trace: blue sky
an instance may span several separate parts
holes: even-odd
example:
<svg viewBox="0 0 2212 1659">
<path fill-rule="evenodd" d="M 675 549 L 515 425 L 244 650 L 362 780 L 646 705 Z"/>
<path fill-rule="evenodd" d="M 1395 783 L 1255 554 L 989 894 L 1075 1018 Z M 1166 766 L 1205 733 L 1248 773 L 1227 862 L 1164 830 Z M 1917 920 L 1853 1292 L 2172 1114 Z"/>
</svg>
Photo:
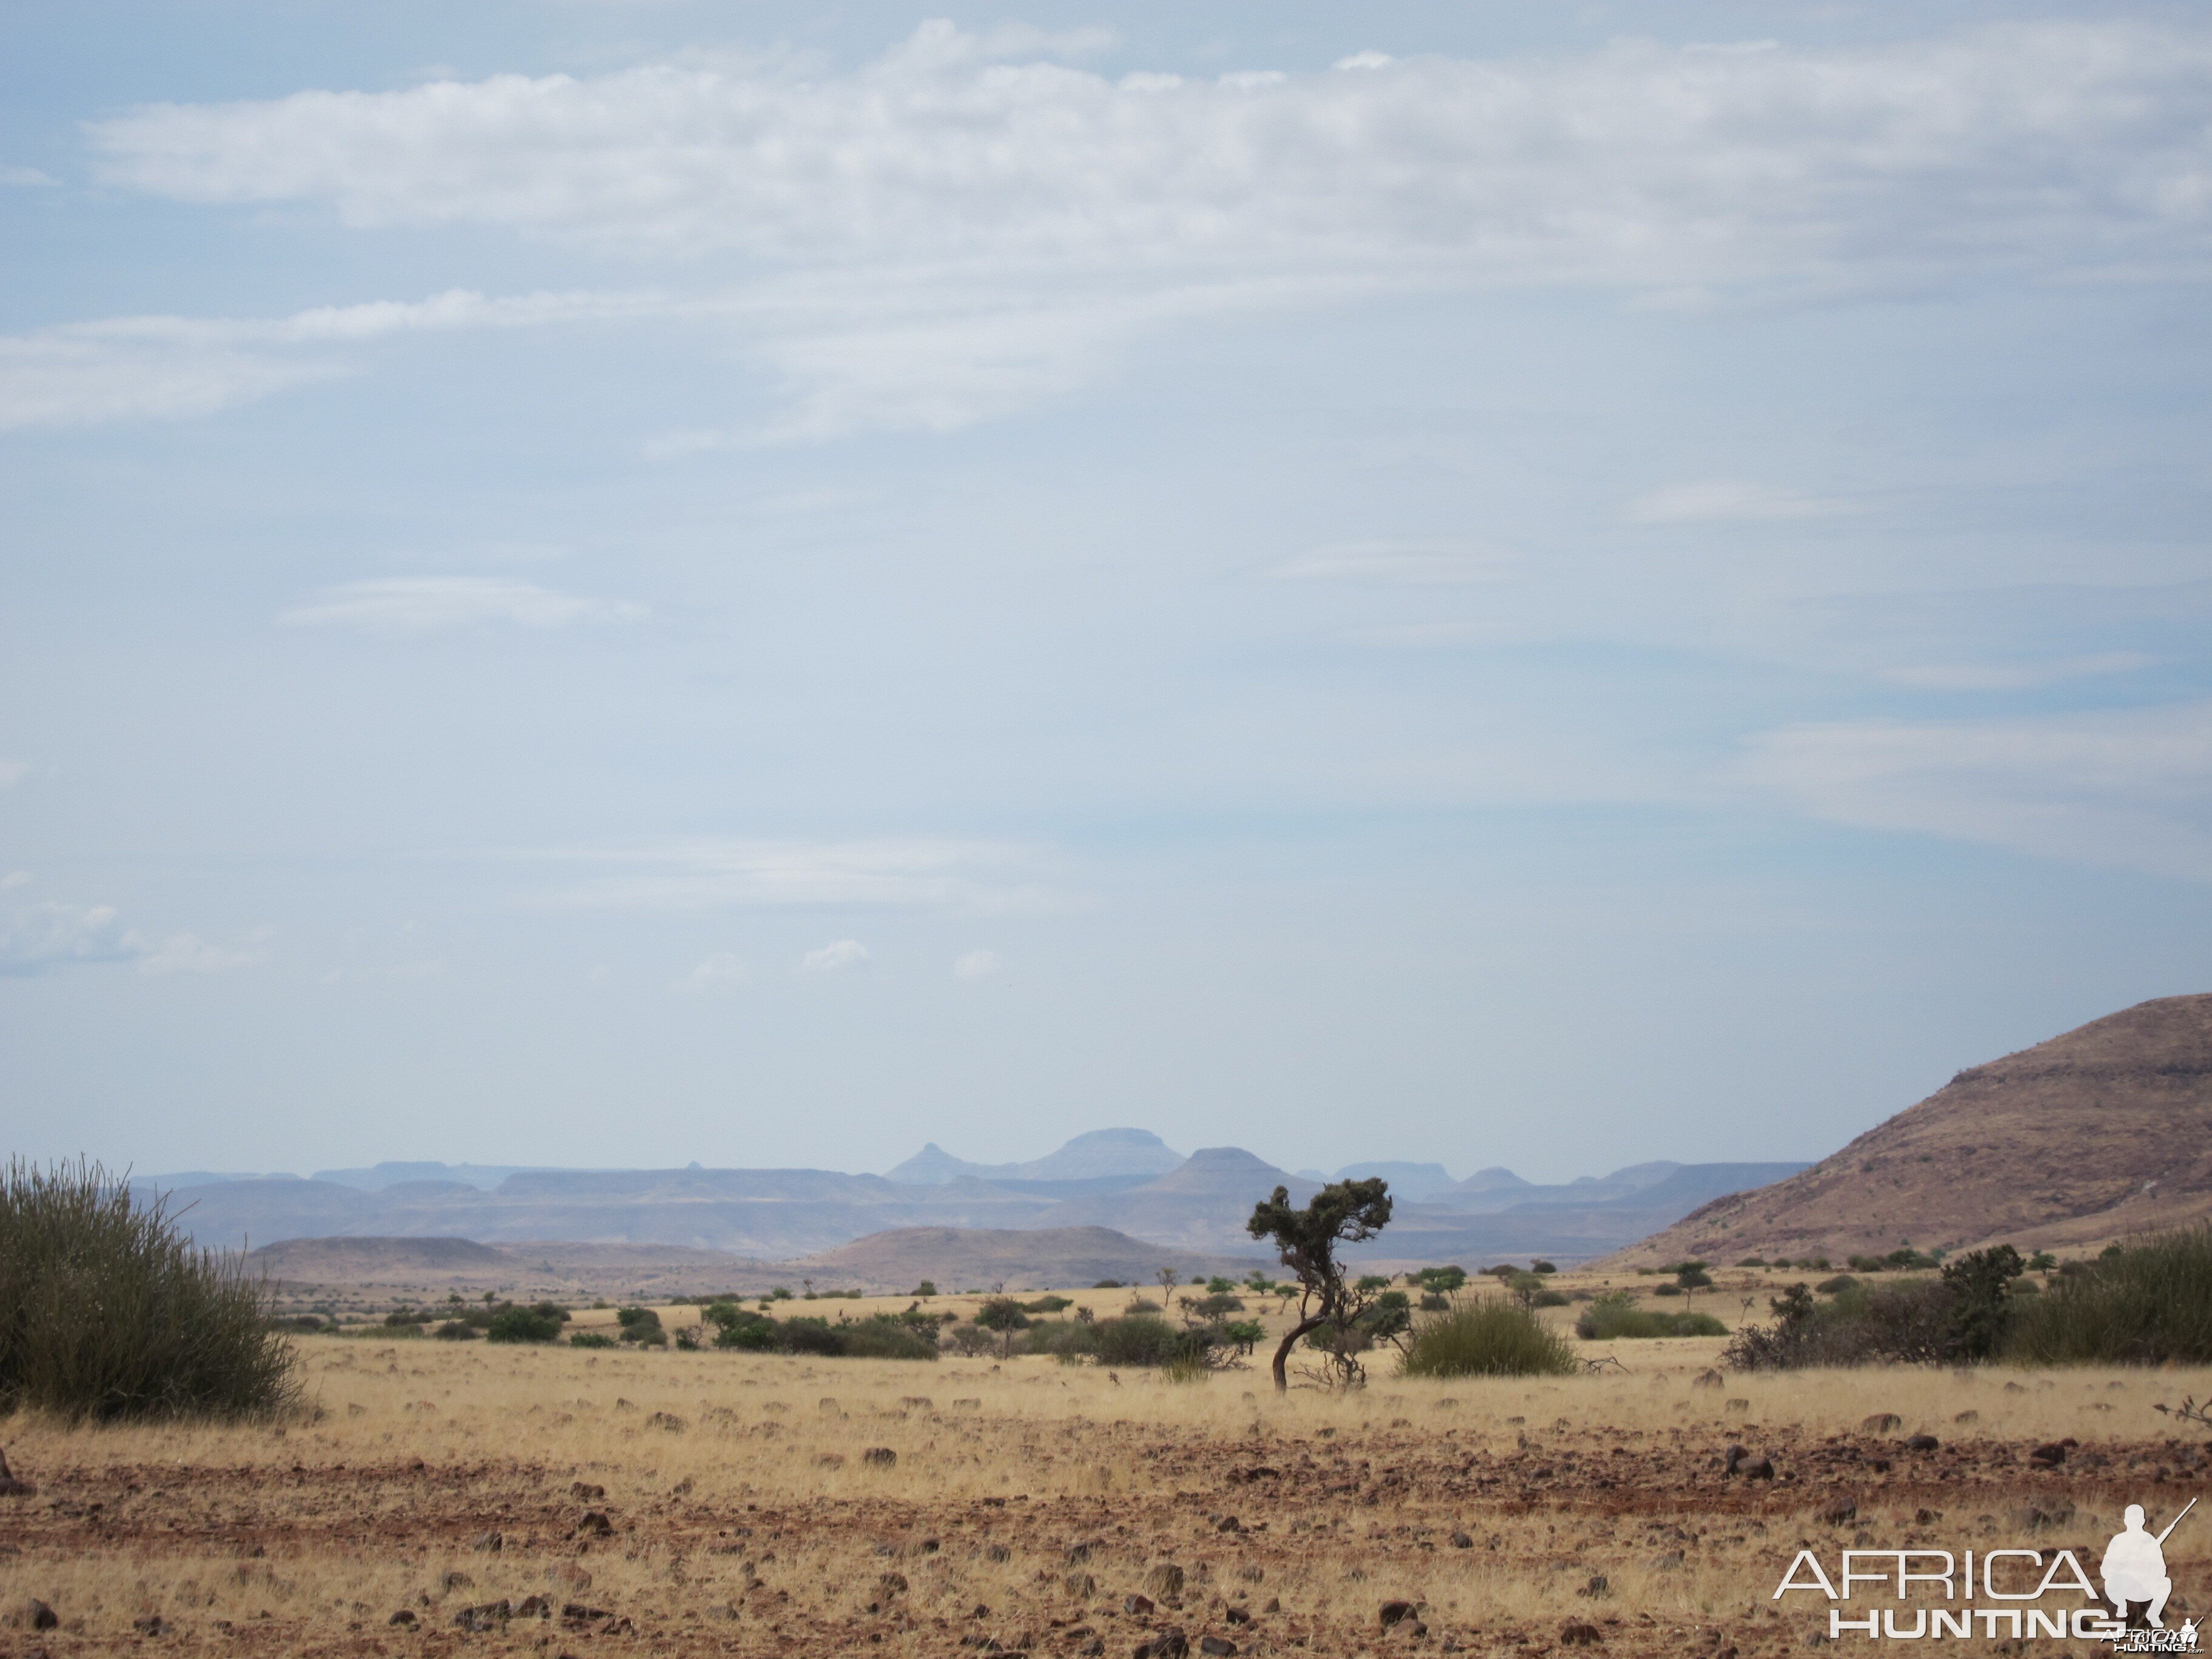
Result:
<svg viewBox="0 0 2212 1659">
<path fill-rule="evenodd" d="M 2212 985 L 2212 576 L 2206 289 L 2212 262 L 2212 27 L 2186 6 L 742 7 L 555 2 L 473 8 L 84 5 L 18 15 L 1 100 L 0 1121 L 15 1151 L 169 1168 L 301 1169 L 385 1158 L 887 1168 L 929 1138 L 968 1158 L 1023 1158 L 1107 1123 L 1310 1165 L 1406 1157 L 1555 1177 L 1643 1160 L 1817 1157 L 1971 1065 L 2142 999 Z"/>
</svg>

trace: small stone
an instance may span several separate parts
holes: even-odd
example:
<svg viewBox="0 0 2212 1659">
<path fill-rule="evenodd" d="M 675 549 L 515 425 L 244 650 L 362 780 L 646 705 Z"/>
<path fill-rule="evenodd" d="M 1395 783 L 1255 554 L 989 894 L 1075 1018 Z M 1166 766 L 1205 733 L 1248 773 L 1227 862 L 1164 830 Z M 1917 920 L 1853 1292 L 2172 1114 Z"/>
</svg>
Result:
<svg viewBox="0 0 2212 1659">
<path fill-rule="evenodd" d="M 1468 1533 L 1462 1529 L 1452 1532 L 1449 1536 L 1449 1542 L 1452 1547 L 1459 1549 L 1471 1549 L 1474 1545 L 1474 1540 Z"/>
<path fill-rule="evenodd" d="M 1586 1583 L 1577 1594 L 1581 1596 L 1595 1599 L 1610 1595 L 1609 1581 L 1606 1575 L 1595 1574 L 1590 1576 Z"/>
<path fill-rule="evenodd" d="M 1855 1520 L 1857 1515 L 1857 1507 L 1855 1501 L 1847 1497 L 1838 1496 L 1830 1499 L 1819 1511 L 1819 1517 L 1825 1522 L 1836 1526 Z"/>
<path fill-rule="evenodd" d="M 2047 1468 L 2056 1468 L 2064 1462 L 2067 1454 L 2067 1448 L 2061 1443 L 2051 1443 L 2036 1447 L 2029 1454 L 2029 1462 Z"/>
<path fill-rule="evenodd" d="M 142 1635 L 158 1637 L 165 1633 L 171 1628 L 159 1613 L 155 1613 L 133 1620 L 133 1629 Z"/>
<path fill-rule="evenodd" d="M 866 1449 L 862 1455 L 862 1461 L 866 1465 L 883 1468 L 895 1467 L 897 1462 L 897 1453 L 892 1448 L 878 1446 Z"/>
<path fill-rule="evenodd" d="M 1065 1556 L 1066 1563 L 1071 1565 L 1079 1565 L 1086 1564 L 1091 1559 L 1093 1551 L 1097 1547 L 1095 1540 L 1084 1540 L 1073 1543 L 1066 1547 Z"/>
<path fill-rule="evenodd" d="M 1064 1581 L 1064 1588 L 1072 1597 L 1087 1601 L 1096 1595 L 1097 1588 L 1096 1580 L 1091 1573 L 1079 1571 L 1067 1574 Z"/>
<path fill-rule="evenodd" d="M 561 1618 L 565 1626 L 578 1627 L 605 1620 L 611 1616 L 606 1610 L 590 1607 L 576 1601 L 565 1602 L 561 1610 Z"/>
<path fill-rule="evenodd" d="M 1216 1659 L 1232 1659 L 1238 1652 L 1237 1645 L 1226 1638 L 1210 1635 L 1202 1638 L 1199 1644 L 1200 1653 Z"/>
<path fill-rule="evenodd" d="M 604 1501 L 606 1489 L 602 1485 L 579 1480 L 573 1483 L 569 1489 L 571 1498 L 589 1502 Z"/>
<path fill-rule="evenodd" d="M 1725 1387 L 1725 1379 L 1718 1370 L 1708 1368 L 1693 1377 L 1691 1386 L 1694 1389 L 1719 1389 Z"/>
<path fill-rule="evenodd" d="M 1010 1559 L 1012 1552 L 1008 1547 L 1001 1544 L 993 1544 L 986 1547 L 985 1557 L 991 1561 L 1001 1563 Z M 1071 1554 L 1071 1560 L 1079 1559 Z"/>
<path fill-rule="evenodd" d="M 1392 1600 L 1382 1602 L 1379 1611 L 1380 1624 L 1386 1631 L 1414 1616 L 1415 1609 L 1413 1603 L 1401 1600 Z"/>
<path fill-rule="evenodd" d="M 1933 1451 L 1939 1449 L 1940 1443 L 1936 1437 L 1924 1433 L 1916 1433 L 1907 1438 L 1905 1443 L 1907 1449 L 1917 1452 Z"/>
<path fill-rule="evenodd" d="M 1979 1413 L 1978 1410 L 1968 1409 L 1956 1413 L 1953 1419 L 1954 1424 L 1964 1425 L 1979 1422 Z"/>
<path fill-rule="evenodd" d="M 1171 1628 L 1155 1637 L 1140 1650 L 1151 1659 L 1188 1659 L 1191 1644 L 1181 1628 Z"/>
<path fill-rule="evenodd" d="M 1233 1514 L 1225 1516 L 1217 1525 L 1216 1531 L 1225 1534 L 1240 1534 L 1243 1529 L 1239 1518 Z"/>
<path fill-rule="evenodd" d="M 1271 1597 L 1269 1601 L 1261 1610 L 1264 1614 L 1278 1614 L 1283 1610 L 1279 1598 Z"/>
<path fill-rule="evenodd" d="M 1181 1566 L 1173 1563 L 1161 1563 L 1155 1565 L 1148 1571 L 1143 1583 L 1145 1591 L 1158 1601 L 1168 1601 L 1181 1596 L 1185 1584 L 1185 1573 Z"/>
<path fill-rule="evenodd" d="M 1225 1609 L 1224 1615 L 1224 1621 L 1233 1626 L 1251 1623 L 1254 1615 L 1248 1610 L 1241 1607 L 1231 1606 Z"/>
<path fill-rule="evenodd" d="M 1129 1616 L 1140 1618 L 1149 1616 L 1155 1609 L 1155 1603 L 1146 1595 L 1137 1594 L 1131 1594 L 1124 1598 L 1123 1612 Z"/>
<path fill-rule="evenodd" d="M 457 1589 L 472 1588 L 474 1583 L 473 1578 L 468 1573 L 457 1570 L 449 1570 L 441 1576 L 441 1594 L 450 1594 Z"/>
<path fill-rule="evenodd" d="M 1571 1620 L 1563 1626 L 1559 1640 L 1563 1647 L 1597 1645 L 1603 1641 L 1602 1633 L 1596 1626 L 1585 1622 Z"/>
<path fill-rule="evenodd" d="M 34 1631 L 45 1631 L 58 1628 L 59 1618 L 52 1607 L 41 1600 L 30 1598 L 27 1610 L 29 1626 Z"/>
<path fill-rule="evenodd" d="M 417 1616 L 412 1610 L 403 1608 L 392 1613 L 387 1622 L 392 1626 L 408 1629 L 415 1627 L 417 1623 Z"/>
<path fill-rule="evenodd" d="M 546 1619 L 551 1617 L 552 1607 L 549 1598 L 541 1595 L 533 1594 L 515 1605 L 513 1610 L 514 1617 Z"/>
<path fill-rule="evenodd" d="M 614 1529 L 611 1522 L 604 1511 L 591 1510 L 585 1513 L 579 1523 L 578 1531 L 585 1535 L 593 1537 L 606 1537 L 611 1535 Z"/>
<path fill-rule="evenodd" d="M 512 1615 L 512 1607 L 507 1600 L 465 1607 L 455 1614 L 452 1623 L 457 1628 L 471 1633 L 485 1633 L 501 1627 Z"/>
<path fill-rule="evenodd" d="M 1901 1426 L 1903 1419 L 1895 1413 L 1882 1412 L 1870 1414 L 1863 1419 L 1861 1425 L 1862 1431 L 1876 1433 L 1887 1433 Z"/>
<path fill-rule="evenodd" d="M 895 1571 L 884 1573 L 877 1582 L 877 1590 L 879 1596 L 887 1597 L 906 1593 L 909 1588 L 908 1581 L 901 1574 Z"/>
</svg>

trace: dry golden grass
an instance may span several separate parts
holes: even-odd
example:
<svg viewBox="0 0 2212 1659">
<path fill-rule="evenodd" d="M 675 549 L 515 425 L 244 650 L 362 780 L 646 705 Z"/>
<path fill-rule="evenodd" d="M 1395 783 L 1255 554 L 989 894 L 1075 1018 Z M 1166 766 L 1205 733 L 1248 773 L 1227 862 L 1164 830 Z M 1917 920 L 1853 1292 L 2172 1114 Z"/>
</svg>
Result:
<svg viewBox="0 0 2212 1659">
<path fill-rule="evenodd" d="M 1186 1384 L 1034 1358 L 921 1363 L 513 1347 L 368 1338 L 308 1338 L 300 1344 L 318 1417 L 280 1426 L 76 1428 L 21 1419 L 0 1427 L 10 1458 L 41 1492 L 0 1504 L 0 1652 L 102 1653 L 139 1644 L 134 1622 L 160 1616 L 162 1651 L 281 1654 L 443 1651 L 942 1654 L 994 1639 L 1007 1649 L 1124 1653 L 1167 1623 L 1234 1641 L 1241 1652 L 1354 1652 L 1411 1644 L 1486 1653 L 1548 1650 L 1567 1621 L 1593 1620 L 1613 1654 L 1774 1650 L 1802 1642 L 1815 1608 L 1776 1612 L 1767 1595 L 1802 1537 L 1829 1554 L 1851 1539 L 1814 1517 L 1838 1490 L 1858 1498 L 1857 1526 L 1879 1542 L 2015 1543 L 2031 1504 L 2059 1516 L 2057 1543 L 2103 1542 L 2124 1502 L 2201 1489 L 2206 1464 L 2153 1402 L 2212 1390 L 2207 1374 L 1872 1371 L 1729 1378 L 1721 1389 L 1693 1386 L 1720 1340 L 1607 1344 L 1630 1372 L 1542 1381 L 1376 1382 L 1354 1395 L 1273 1394 L 1257 1368 Z M 1923 1430 L 1946 1441 L 1945 1463 L 1835 1470 L 1820 1461 L 1829 1436 L 1879 1452 Z M 2180 1601 L 2212 1600 L 2212 1522 L 2169 1544 Z M 1784 1480 L 1756 1488 L 1720 1479 L 1714 1455 L 1732 1439 L 1773 1452 Z M 453 1625 L 463 1607 L 550 1595 L 556 1613 L 469 1635 Z M 1181 1607 L 1132 1616 L 1122 1604 L 1164 1561 L 1188 1574 Z M 2071 1435 L 2081 1444 L 2063 1474 L 2029 1471 L 2025 1448 Z M 1381 1632 L 1376 1610 L 1390 1598 L 1417 1603 L 1426 1636 Z M 55 1607 L 62 1627 L 43 1637 L 19 1626 L 29 1597 Z M 611 1616 L 564 1626 L 556 1610 L 571 1601 Z M 587 1510 L 609 1516 L 609 1536 L 576 1531 Z M 1876 1411 L 1903 1419 L 1886 1433 L 1860 1427 Z M 872 1446 L 897 1454 L 888 1468 L 862 1460 Z M 1111 1312 L 1128 1292 L 1086 1293 Z"/>
</svg>

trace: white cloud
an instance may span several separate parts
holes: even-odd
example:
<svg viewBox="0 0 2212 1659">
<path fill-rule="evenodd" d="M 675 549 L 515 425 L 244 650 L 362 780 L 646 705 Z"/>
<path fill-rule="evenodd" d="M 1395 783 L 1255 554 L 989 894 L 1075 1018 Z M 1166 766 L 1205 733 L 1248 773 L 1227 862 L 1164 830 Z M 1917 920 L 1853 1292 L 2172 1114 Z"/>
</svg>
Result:
<svg viewBox="0 0 2212 1659">
<path fill-rule="evenodd" d="M 1279 580 L 1346 581 L 1398 585 L 1472 585 L 1510 580 L 1521 562 L 1516 552 L 1484 544 L 1442 538 L 1396 538 L 1334 543 L 1312 549 L 1272 567 L 1267 574 Z"/>
<path fill-rule="evenodd" d="M 52 902 L 43 902 L 17 908 L 0 918 L 0 975 L 32 975 L 76 964 L 127 963 L 145 957 L 149 948 L 141 938 L 124 927 L 114 906 L 82 906 Z"/>
<path fill-rule="evenodd" d="M 191 933 L 173 935 L 156 945 L 145 947 L 137 958 L 138 971 L 152 975 L 204 975 L 246 967 L 263 960 L 259 952 L 234 950 L 215 945 Z"/>
<path fill-rule="evenodd" d="M 90 128 L 103 181 L 199 204 L 319 203 L 356 227 L 471 223 L 637 250 L 730 247 L 778 261 L 1038 260 L 1117 268 L 1307 269 L 1319 264 L 1401 271 L 1409 259 L 1491 282 L 1612 282 L 1648 290 L 1683 284 L 1832 282 L 1839 270 L 1943 271 L 2017 263 L 2096 266 L 2142 259 L 2202 261 L 2212 182 L 2202 108 L 2212 85 L 2212 36 L 2103 18 L 2071 24 L 2023 22 L 1862 48 L 1722 50 L 1624 40 L 1580 57 L 1479 60 L 1357 53 L 1332 72 L 1109 78 L 1052 62 L 1004 62 L 1036 46 L 928 24 L 876 61 L 844 71 L 784 58 L 668 60 L 595 76 L 501 75 L 381 92 L 307 91 L 270 100 L 146 106 Z"/>
<path fill-rule="evenodd" d="M 2212 881 L 2212 702 L 2033 719 L 1918 723 L 1883 720 L 1801 726 L 1769 734 L 1753 744 L 1744 774 L 1810 816 L 1836 823 L 1933 835 L 2073 861 Z"/>
<path fill-rule="evenodd" d="M 1000 961 L 995 951 L 980 948 L 963 953 L 954 962 L 952 970 L 955 977 L 964 981 L 975 981 L 995 975 L 1000 969 Z"/>
<path fill-rule="evenodd" d="M 2154 659 L 2140 653 L 2121 652 L 2087 654 L 2036 662 L 2010 663 L 1935 663 L 1905 665 L 1882 671 L 1879 677 L 1889 683 L 1933 690 L 1999 691 L 2027 690 L 2083 678 L 2133 672 L 2151 665 Z"/>
<path fill-rule="evenodd" d="M 725 253 L 716 289 L 699 295 L 442 296 L 426 306 L 337 309 L 319 346 L 276 335 L 316 313 L 178 340 L 98 323 L 0 341 L 0 427 L 205 413 L 345 369 L 337 342 L 405 327 L 477 326 L 650 314 L 712 324 L 777 381 L 786 405 L 765 422 L 674 430 L 647 441 L 657 457 L 882 428 L 944 432 L 1059 397 L 1109 374 L 1133 339 L 1190 319 L 1421 289 L 1597 285 L 1671 303 L 1751 293 L 1808 300 L 1999 270 L 2063 281 L 2206 270 L 2212 253 L 2212 33 L 2104 21 L 2010 24 L 1855 50 L 1617 43 L 1579 57 L 1479 60 L 1357 52 L 1326 72 L 1103 76 L 1048 59 L 1093 48 L 1098 40 L 927 25 L 873 62 L 843 70 L 787 57 L 694 54 L 599 76 L 516 76 L 221 104 L 149 106 L 89 129 L 102 180 L 185 202 L 319 204 L 354 227 L 463 225 L 595 246 L 633 259 Z M 1651 522 L 1802 517 L 1834 505 L 1750 485 L 1685 485 L 1638 504 Z"/>
<path fill-rule="evenodd" d="M 1067 898 L 1039 878 L 1040 857 L 1031 850 L 1000 844 L 927 840 L 800 842 L 696 838 L 629 848 L 557 849 L 526 854 L 528 860 L 615 873 L 594 875 L 544 896 L 540 902 L 564 908 L 701 909 L 730 907 L 908 908 L 954 907 L 994 912 L 1060 908 Z"/>
<path fill-rule="evenodd" d="M 702 959 L 690 972 L 672 982 L 674 990 L 698 995 L 744 984 L 750 977 L 748 965 L 732 951 L 717 951 Z"/>
<path fill-rule="evenodd" d="M 865 966 L 872 959 L 870 951 L 857 941 L 848 939 L 838 940 L 806 953 L 801 962 L 801 972 L 822 976 L 841 973 Z"/>
<path fill-rule="evenodd" d="M 1773 521 L 1826 516 L 1843 510 L 1841 502 L 1757 483 L 1733 481 L 1714 481 L 1669 486 L 1640 496 L 1630 503 L 1626 514 L 1631 521 L 1652 524 Z"/>
<path fill-rule="evenodd" d="M 641 605 L 582 598 L 520 581 L 476 577 L 412 577 L 359 581 L 329 589 L 316 599 L 282 613 L 277 621 L 289 626 L 339 626 L 380 635 L 417 635 L 473 624 L 499 623 L 542 629 L 588 622 L 633 620 L 647 613 Z"/>
<path fill-rule="evenodd" d="M 343 374 L 349 360 L 330 354 L 401 335 L 431 331 L 532 326 L 655 313 L 670 303 L 648 295 L 529 295 L 501 299 L 455 289 L 418 302 L 381 301 L 342 307 L 319 307 L 275 319 L 198 319 L 165 315 L 131 317 L 74 324 L 0 338 L 0 430 L 70 427 L 110 422 L 204 416 L 293 386 Z"/>
</svg>

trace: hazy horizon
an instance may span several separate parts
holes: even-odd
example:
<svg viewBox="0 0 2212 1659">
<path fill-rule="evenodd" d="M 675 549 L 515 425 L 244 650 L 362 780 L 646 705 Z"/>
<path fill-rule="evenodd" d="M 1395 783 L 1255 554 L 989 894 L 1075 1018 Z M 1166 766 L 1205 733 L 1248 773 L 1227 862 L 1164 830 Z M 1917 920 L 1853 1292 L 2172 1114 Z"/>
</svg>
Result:
<svg viewBox="0 0 2212 1659">
<path fill-rule="evenodd" d="M 19 13 L 0 71 L 0 1124 L 12 1153 L 170 1170 L 453 1163 L 884 1170 L 928 1139 L 974 1161 L 1036 1157 L 1097 1123 L 1154 1122 L 1176 1146 L 1245 1146 L 1290 1170 L 1397 1158 L 1555 1181 L 1638 1163 L 1816 1160 L 1974 1066 L 2151 997 L 2212 989 L 2211 19 L 2178 3 L 1268 7 L 485 5 L 98 4 Z"/>
</svg>

